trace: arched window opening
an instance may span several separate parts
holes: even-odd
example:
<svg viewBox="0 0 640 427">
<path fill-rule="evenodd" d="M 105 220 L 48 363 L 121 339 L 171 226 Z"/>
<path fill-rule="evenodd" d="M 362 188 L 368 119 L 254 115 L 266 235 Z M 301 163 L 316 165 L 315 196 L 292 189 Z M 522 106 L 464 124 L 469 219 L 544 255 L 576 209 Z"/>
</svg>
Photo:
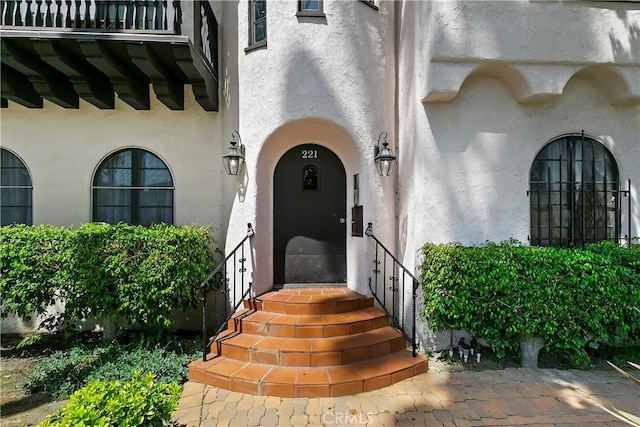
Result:
<svg viewBox="0 0 640 427">
<path fill-rule="evenodd" d="M 114 224 L 120 222 L 143 225 L 150 225 L 156 223 L 173 224 L 173 211 L 174 195 L 173 180 L 170 172 L 166 165 L 158 156 L 145 150 L 134 148 L 130 148 L 113 153 L 102 162 L 96 172 L 93 182 L 93 220 Z"/>
<path fill-rule="evenodd" d="M 32 182 L 29 171 L 23 161 L 16 155 L 10 151 L 4 148 L 0 148 L 0 226 L 20 223 L 30 225 L 33 223 L 32 214 Z"/>
<path fill-rule="evenodd" d="M 543 246 L 566 247 L 580 246 L 605 240 L 618 242 L 620 231 L 620 197 L 618 168 L 612 155 L 606 147 L 599 142 L 583 135 L 569 135 L 560 137 L 550 142 L 539 152 L 532 165 L 530 176 L 530 186 L 531 244 Z"/>
</svg>

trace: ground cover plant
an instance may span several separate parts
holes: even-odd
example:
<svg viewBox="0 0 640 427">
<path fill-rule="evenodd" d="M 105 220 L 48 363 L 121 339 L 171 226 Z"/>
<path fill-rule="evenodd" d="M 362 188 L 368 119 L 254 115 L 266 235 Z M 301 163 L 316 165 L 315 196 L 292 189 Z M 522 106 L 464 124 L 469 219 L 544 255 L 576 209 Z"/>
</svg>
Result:
<svg viewBox="0 0 640 427">
<path fill-rule="evenodd" d="M 210 247 L 214 243 L 209 236 L 210 228 L 190 226 L 155 225 L 148 227 L 120 224 L 88 223 L 75 230 L 45 225 L 39 226 L 16 225 L 2 227 L 0 233 L 0 290 L 1 314 L 4 319 L 10 312 L 27 321 L 35 314 L 45 317 L 42 326 L 53 330 L 68 327 L 89 317 L 100 318 L 102 324 L 109 326 L 124 323 L 129 327 L 143 330 L 148 334 L 157 336 L 170 329 L 173 323 L 173 310 L 194 307 L 199 300 L 199 289 L 197 285 L 214 267 L 213 255 Z M 55 304 L 64 305 L 63 311 L 50 313 L 46 310 Z M 107 338 L 113 338 L 113 328 L 108 328 Z"/>
<path fill-rule="evenodd" d="M 527 246 L 514 240 L 498 244 L 490 242 L 483 246 L 466 247 L 459 244 L 423 245 L 422 281 L 425 307 L 423 314 L 435 330 L 449 327 L 469 330 L 475 335 L 486 340 L 499 357 L 504 355 L 507 347 L 518 348 L 524 338 L 541 337 L 546 348 L 565 352 L 575 365 L 582 365 L 589 360 L 587 351 L 590 346 L 613 346 L 636 341 L 640 335 L 640 321 L 631 308 L 640 303 L 640 245 L 632 245 L 628 249 L 606 241 L 583 248 L 567 249 Z"/>
<path fill-rule="evenodd" d="M 105 345 L 101 343 L 95 346 L 75 345 L 66 350 L 55 351 L 49 356 L 37 362 L 32 372 L 23 385 L 24 391 L 28 393 L 47 392 L 55 399 L 66 399 L 74 392 L 94 381 L 129 381 L 135 377 L 137 372 L 153 374 L 157 382 L 183 384 L 188 376 L 187 364 L 199 356 L 199 341 L 194 340 L 181 352 L 166 346 L 148 343 L 134 343 L 123 345 L 113 342 Z"/>
</svg>

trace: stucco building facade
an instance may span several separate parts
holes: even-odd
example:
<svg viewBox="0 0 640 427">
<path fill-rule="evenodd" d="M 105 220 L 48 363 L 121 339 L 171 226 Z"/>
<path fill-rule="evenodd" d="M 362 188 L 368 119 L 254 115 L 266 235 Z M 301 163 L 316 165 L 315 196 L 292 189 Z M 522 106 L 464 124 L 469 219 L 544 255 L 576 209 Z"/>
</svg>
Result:
<svg viewBox="0 0 640 427">
<path fill-rule="evenodd" d="M 536 244 L 566 245 L 607 238 L 624 244 L 640 233 L 640 3 L 629 1 L 314 1 L 272 0 L 266 1 L 208 1 L 207 6 L 217 25 L 192 25 L 201 2 L 168 2 L 182 19 L 181 30 L 128 32 L 125 26 L 113 34 L 105 28 L 66 30 L 11 20 L 7 17 L 42 2 L 17 1 L 12 13 L 3 12 L 1 144 L 5 156 L 18 159 L 29 176 L 30 223 L 76 226 L 89 221 L 120 220 L 112 188 L 98 180 L 127 154 L 146 153 L 170 178 L 162 182 L 163 196 L 128 208 L 141 209 L 162 205 L 174 224 L 212 225 L 214 239 L 227 251 L 245 236 L 247 223 L 253 224 L 251 275 L 257 295 L 283 282 L 324 283 L 343 282 L 358 293 L 367 294 L 374 250 L 369 239 L 353 231 L 371 222 L 376 234 L 408 269 L 418 274 L 419 248 L 426 242 L 461 242 L 469 245 L 512 238 Z M 222 161 L 234 130 L 240 135 L 245 157 L 239 176 L 225 175 Z M 391 176 L 379 176 L 374 163 L 374 147 L 386 141 L 397 159 Z M 97 72 L 111 85 L 113 104 L 96 102 L 97 90 L 79 90 Z M 50 68 L 76 92 L 76 104 L 42 88 L 58 84 L 43 77 Z M 125 95 L 123 88 L 135 80 L 148 91 L 148 104 Z M 163 57 L 162 39 L 187 47 Z M 66 2 L 54 2 L 48 12 L 66 19 Z M 9 203 L 10 182 L 3 181 L 3 216 Z M 591 201 L 577 201 L 589 184 Z M 144 58 L 137 54 L 136 45 L 148 46 Z M 311 173 L 318 181 L 308 186 L 303 179 Z M 122 46 L 109 39 L 109 33 L 122 38 Z M 197 43 L 203 39 L 216 41 L 214 47 Z M 177 95 L 164 87 L 184 87 Z M 64 51 L 77 59 L 62 62 Z"/>
</svg>

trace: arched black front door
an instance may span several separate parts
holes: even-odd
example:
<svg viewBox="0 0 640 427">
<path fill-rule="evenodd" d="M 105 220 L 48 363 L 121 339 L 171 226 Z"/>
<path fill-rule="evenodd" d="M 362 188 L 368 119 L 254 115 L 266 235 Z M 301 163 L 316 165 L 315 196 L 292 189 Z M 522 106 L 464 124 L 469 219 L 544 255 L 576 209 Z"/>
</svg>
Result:
<svg viewBox="0 0 640 427">
<path fill-rule="evenodd" d="M 346 177 L 344 167 L 340 160 L 330 149 L 314 144 L 304 144 L 291 149 L 282 156 L 275 169 L 274 178 L 274 284 L 297 283 L 342 283 L 346 281 Z"/>
</svg>

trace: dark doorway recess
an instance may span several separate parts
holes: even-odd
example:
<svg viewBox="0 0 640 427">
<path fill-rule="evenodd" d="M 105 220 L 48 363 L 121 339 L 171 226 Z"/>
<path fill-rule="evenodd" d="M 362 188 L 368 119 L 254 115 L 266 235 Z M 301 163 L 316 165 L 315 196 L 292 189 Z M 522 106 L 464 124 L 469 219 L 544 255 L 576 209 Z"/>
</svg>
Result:
<svg viewBox="0 0 640 427">
<path fill-rule="evenodd" d="M 304 144 L 292 148 L 283 155 L 276 166 L 274 176 L 274 285 L 282 285 L 286 283 L 344 283 L 346 279 L 346 175 L 342 162 L 331 150 L 316 144 Z"/>
</svg>

